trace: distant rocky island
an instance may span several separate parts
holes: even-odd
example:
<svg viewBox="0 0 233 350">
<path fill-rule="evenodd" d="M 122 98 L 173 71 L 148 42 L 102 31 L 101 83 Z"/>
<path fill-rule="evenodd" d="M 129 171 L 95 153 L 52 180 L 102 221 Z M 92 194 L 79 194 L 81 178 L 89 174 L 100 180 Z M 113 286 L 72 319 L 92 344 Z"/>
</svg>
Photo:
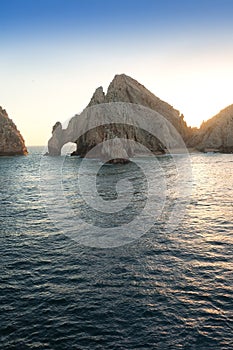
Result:
<svg viewBox="0 0 233 350">
<path fill-rule="evenodd" d="M 0 109 L 0 156 L 8 156 L 25 155 L 28 153 L 25 144 L 24 140 L 13 121 L 9 118 L 7 113 L 1 106 Z"/>
<path fill-rule="evenodd" d="M 171 123 L 182 137 L 187 147 L 203 152 L 213 151 L 214 152 L 233 153 L 233 105 L 228 107 L 211 119 L 203 123 L 199 129 L 188 127 L 183 115 L 177 110 L 167 103 L 158 98 L 145 87 L 134 79 L 124 74 L 115 76 L 109 86 L 106 95 L 101 87 L 97 88 L 92 97 L 87 107 L 114 102 L 124 102 L 144 106 L 149 108 L 154 111 L 159 113 Z M 48 155 L 60 155 L 63 145 L 69 142 L 76 142 L 76 151 L 71 155 L 77 155 L 83 158 L 89 150 L 105 140 L 115 140 L 115 146 L 119 150 L 115 152 L 118 159 L 130 157 L 129 151 L 127 156 L 124 148 L 120 143 L 119 138 L 131 139 L 143 144 L 156 154 L 161 154 L 166 153 L 166 147 L 157 139 L 152 137 L 142 130 L 137 130 L 127 125 L 118 125 L 113 123 L 107 127 L 103 126 L 90 130 L 80 137 L 75 138 L 75 130 L 79 130 L 80 124 L 79 115 L 75 115 L 70 121 L 66 129 L 62 129 L 62 125 L 59 121 L 54 125 L 51 138 L 48 143 Z M 172 138 L 171 133 L 167 135 Z"/>
<path fill-rule="evenodd" d="M 120 139 L 130 139 L 144 145 L 153 153 L 158 154 L 166 153 L 166 149 L 159 139 L 150 134 L 144 130 L 125 123 L 119 124 L 114 123 L 114 115 L 109 116 L 111 119 L 111 124 L 99 126 L 90 130 L 88 116 L 84 122 L 81 119 L 80 115 L 76 115 L 70 121 L 66 129 L 62 129 L 62 125 L 59 121 L 54 125 L 51 138 L 48 143 L 48 155 L 60 155 L 62 146 L 69 142 L 76 142 L 76 151 L 71 155 L 76 155 L 83 157 L 94 147 L 106 140 L 112 140 L 113 162 L 117 162 L 115 156 L 121 163 L 128 159 L 132 154 L 132 150 L 128 149 L 122 145 Z M 171 123 L 186 142 L 192 137 L 192 129 L 187 126 L 183 116 L 180 112 L 167 103 L 161 100 L 153 94 L 141 84 L 125 74 L 115 76 L 109 86 L 106 95 L 101 87 L 97 88 L 92 97 L 87 107 L 84 111 L 89 109 L 90 112 L 94 106 L 118 102 L 119 103 L 133 104 L 146 107 L 149 109 L 159 113 Z M 162 129 L 166 130 L 167 137 L 172 143 L 173 137 L 171 128 L 161 124 L 165 124 L 160 121 L 160 126 L 158 122 L 158 128 L 161 129 L 161 134 L 163 133 Z M 109 150 L 104 147 L 100 151 L 100 157 L 109 156 Z M 89 131 L 76 138 L 76 132 L 83 128 Z M 100 119 L 101 115 L 95 117 Z"/>
</svg>

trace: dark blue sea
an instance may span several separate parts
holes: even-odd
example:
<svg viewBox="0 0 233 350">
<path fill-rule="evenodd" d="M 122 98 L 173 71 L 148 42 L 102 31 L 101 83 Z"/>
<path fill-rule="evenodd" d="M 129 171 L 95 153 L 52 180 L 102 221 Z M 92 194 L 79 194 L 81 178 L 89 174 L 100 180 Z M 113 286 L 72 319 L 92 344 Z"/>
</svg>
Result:
<svg viewBox="0 0 233 350">
<path fill-rule="evenodd" d="M 174 160 L 168 156 L 158 158 L 158 162 L 166 175 L 166 199 L 161 214 L 146 233 L 116 246 L 110 243 L 103 247 L 93 244 L 93 239 L 89 241 L 75 239 L 59 229 L 50 214 L 41 187 L 41 156 L 44 148 L 31 148 L 28 157 L 1 157 L 0 162 L 0 231 L 0 348 L 6 350 L 48 349 L 55 350 L 101 350 L 194 349 L 233 350 L 233 155 L 209 154 L 191 154 L 190 159 L 192 171 L 192 191 L 189 199 L 180 207 L 181 220 L 172 231 L 166 228 L 166 220 L 179 199 L 177 188 L 172 186 L 175 174 Z M 147 187 L 143 173 L 132 164 L 103 166 L 100 170 L 98 180 L 99 191 L 105 201 L 117 199 L 116 186 L 111 190 L 112 181 L 128 175 L 136 182 L 134 189 L 135 207 L 129 207 L 118 216 L 111 213 L 104 217 L 97 217 L 96 211 L 89 210 L 82 201 L 76 185 L 81 160 L 76 157 L 64 157 L 62 180 L 65 195 L 73 211 L 74 216 L 104 229 L 120 225 L 121 221 L 126 224 L 145 207 Z M 52 167 L 59 173 L 60 164 L 58 158 L 51 158 Z M 78 223 L 75 232 L 89 235 Z M 54 207 L 57 211 L 55 195 Z M 153 206 L 148 210 L 153 212 Z"/>
</svg>

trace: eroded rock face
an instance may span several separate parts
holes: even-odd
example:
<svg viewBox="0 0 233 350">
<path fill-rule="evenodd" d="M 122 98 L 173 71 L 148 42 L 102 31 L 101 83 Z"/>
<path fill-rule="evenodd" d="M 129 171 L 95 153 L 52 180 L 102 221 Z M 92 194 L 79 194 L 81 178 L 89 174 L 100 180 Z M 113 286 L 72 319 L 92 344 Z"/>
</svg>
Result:
<svg viewBox="0 0 233 350">
<path fill-rule="evenodd" d="M 110 138 L 117 139 L 112 143 L 117 146 L 119 159 L 126 159 L 132 154 L 132 150 L 126 150 L 122 148 L 118 139 L 130 139 L 143 144 L 152 152 L 158 154 L 165 153 L 165 147 L 159 139 L 139 128 L 124 124 L 114 124 L 114 116 L 110 116 L 112 120 L 110 125 L 99 126 L 90 130 L 88 123 L 88 115 L 86 121 L 82 122 L 80 116 L 76 116 L 71 119 L 67 128 L 63 130 L 60 123 L 56 123 L 53 129 L 53 135 L 48 144 L 49 155 L 59 155 L 64 144 L 68 142 L 75 142 L 77 145 L 77 150 L 73 154 L 83 157 L 94 147 L 98 144 Z M 115 76 L 109 87 L 106 96 L 100 86 L 94 93 L 88 106 L 90 108 L 96 105 L 107 104 L 114 102 L 120 102 L 134 104 L 144 106 L 159 113 L 172 124 L 184 140 L 188 139 L 191 131 L 187 126 L 182 115 L 171 106 L 154 95 L 142 85 L 135 80 L 123 74 Z M 168 142 L 173 138 L 171 128 L 166 125 L 161 120 L 157 122 L 157 127 L 161 130 L 161 134 L 166 135 Z M 80 129 L 89 131 L 78 136 Z M 101 118 L 101 115 L 96 115 L 96 118 Z M 104 150 L 100 151 L 103 156 Z M 125 150 L 128 156 L 126 158 Z M 75 131 L 77 136 L 75 139 Z"/>
<path fill-rule="evenodd" d="M 134 79 L 124 74 L 116 75 L 113 80 L 108 87 L 107 94 L 105 95 L 101 86 L 95 92 L 88 106 L 96 105 L 100 103 L 119 102 L 124 102 L 138 104 L 149 108 L 159 113 L 169 121 L 173 125 L 183 138 L 185 140 L 189 138 L 191 132 L 191 128 L 188 128 L 183 116 L 180 112 L 167 103 L 161 100 L 152 93 L 144 86 Z"/>
<path fill-rule="evenodd" d="M 192 141 L 195 145 L 198 150 L 205 152 L 210 152 L 233 153 L 233 105 L 230 105 L 215 116 L 202 124 L 197 134 Z"/>
<path fill-rule="evenodd" d="M 25 144 L 23 137 L 17 129 L 16 125 L 13 122 L 8 116 L 6 111 L 0 107 L 0 156 L 26 155 L 28 153 Z"/>
</svg>

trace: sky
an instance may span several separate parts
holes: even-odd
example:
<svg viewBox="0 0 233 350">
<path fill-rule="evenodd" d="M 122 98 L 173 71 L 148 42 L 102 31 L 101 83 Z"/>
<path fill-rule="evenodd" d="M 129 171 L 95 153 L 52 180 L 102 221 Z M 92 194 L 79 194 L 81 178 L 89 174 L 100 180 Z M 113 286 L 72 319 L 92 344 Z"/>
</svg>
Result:
<svg viewBox="0 0 233 350">
<path fill-rule="evenodd" d="M 139 81 L 157 96 L 183 113 L 188 125 L 195 126 L 215 115 L 222 109 L 233 103 L 232 85 L 233 79 L 233 0 L 227 0 L 86 0 L 0 0 L 0 106 L 7 110 L 9 117 L 13 119 L 24 138 L 27 146 L 36 145 L 46 145 L 51 133 L 52 127 L 57 120 L 62 122 L 84 110 L 97 86 L 103 86 L 105 91 L 115 74 L 124 73 Z"/>
</svg>

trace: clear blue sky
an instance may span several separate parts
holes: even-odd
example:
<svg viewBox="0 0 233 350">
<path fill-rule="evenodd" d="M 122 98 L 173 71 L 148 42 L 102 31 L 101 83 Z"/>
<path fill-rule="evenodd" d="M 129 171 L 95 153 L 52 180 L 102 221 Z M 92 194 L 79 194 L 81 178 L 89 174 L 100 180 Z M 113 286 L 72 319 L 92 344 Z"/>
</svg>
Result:
<svg viewBox="0 0 233 350">
<path fill-rule="evenodd" d="M 190 125 L 199 125 L 202 120 L 210 117 L 221 109 L 233 103 L 232 91 L 233 71 L 233 0 L 199 0 L 195 1 L 167 0 L 124 0 L 109 1 L 81 0 L 0 0 L 0 105 L 6 109 L 21 131 L 28 145 L 35 144 L 45 144 L 50 134 L 52 126 L 57 120 L 63 121 L 82 110 L 87 104 L 96 87 L 103 85 L 105 89 L 115 74 L 124 73 L 130 75 L 142 83 L 158 96 L 180 110 Z"/>
</svg>

